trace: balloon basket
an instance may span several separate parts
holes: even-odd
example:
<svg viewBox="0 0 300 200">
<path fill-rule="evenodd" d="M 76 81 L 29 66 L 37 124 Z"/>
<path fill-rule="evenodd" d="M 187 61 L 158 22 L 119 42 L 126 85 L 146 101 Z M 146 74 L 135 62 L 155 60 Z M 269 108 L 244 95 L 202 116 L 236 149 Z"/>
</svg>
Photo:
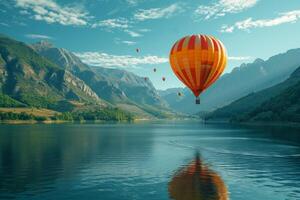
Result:
<svg viewBox="0 0 300 200">
<path fill-rule="evenodd" d="M 200 97 L 196 97 L 195 103 L 198 104 L 200 104 Z"/>
</svg>

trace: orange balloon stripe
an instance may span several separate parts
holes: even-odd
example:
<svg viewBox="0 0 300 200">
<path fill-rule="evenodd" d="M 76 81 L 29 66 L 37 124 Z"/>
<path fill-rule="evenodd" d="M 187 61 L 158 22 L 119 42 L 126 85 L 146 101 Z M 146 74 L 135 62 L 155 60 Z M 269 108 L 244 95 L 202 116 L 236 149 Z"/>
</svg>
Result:
<svg viewBox="0 0 300 200">
<path fill-rule="evenodd" d="M 214 74 L 210 77 L 208 79 L 205 85 L 205 88 L 209 87 L 219 76 L 221 71 L 221 74 L 223 70 L 221 70 L 220 66 L 222 65 L 224 57 L 224 52 L 222 47 L 218 41 L 216 39 L 218 46 L 218 47 L 220 51 L 218 52 L 219 58 L 216 64 L 216 70 Z"/>
<path fill-rule="evenodd" d="M 208 44 L 206 36 L 201 35 L 201 70 L 200 83 L 200 87 L 196 89 L 199 90 L 201 92 L 202 92 L 204 83 L 205 81 L 205 77 L 207 76 L 208 70 L 208 52 L 209 54 Z"/>
<path fill-rule="evenodd" d="M 200 86 L 201 67 L 201 55 L 200 57 L 201 53 L 200 54 L 201 50 L 201 44 L 200 35 L 196 35 L 195 44 L 194 55 L 195 53 L 195 64 L 196 70 L 195 68 L 196 74 L 196 85 L 198 89 Z"/>
<path fill-rule="evenodd" d="M 187 87 L 192 88 L 191 84 L 189 82 L 185 77 L 179 65 L 178 66 L 178 61 L 177 56 L 172 56 L 170 59 L 171 65 L 174 72 L 181 80 Z"/>
<path fill-rule="evenodd" d="M 187 50 L 189 66 L 190 71 L 194 85 L 193 83 L 194 88 L 195 87 L 197 87 L 197 82 L 195 67 L 196 67 L 195 64 L 195 54 L 193 50 L 191 51 L 191 47 L 192 48 L 194 48 L 195 44 L 195 36 L 191 36 L 193 37 L 190 37 L 188 41 Z"/>
<path fill-rule="evenodd" d="M 193 88 L 195 88 L 196 87 L 195 82 L 193 79 L 193 77 L 190 66 L 189 67 L 189 62 L 186 60 L 184 60 L 184 64 L 185 63 L 183 71 L 186 72 L 186 77 L 189 81 L 192 87 Z"/>
<path fill-rule="evenodd" d="M 183 75 L 183 76 L 187 81 L 187 82 L 191 87 L 192 89 L 193 87 L 192 81 L 188 75 L 185 67 L 183 66 L 185 66 L 184 59 L 182 58 L 186 57 L 182 55 L 183 53 L 184 52 L 179 52 L 176 57 L 177 59 L 179 68 Z"/>
<path fill-rule="evenodd" d="M 206 81 L 204 85 L 204 86 L 206 89 L 209 85 L 208 84 L 212 79 L 218 72 L 219 69 L 218 66 L 220 62 L 220 55 L 221 57 L 220 53 L 221 53 L 219 49 L 220 49 L 220 47 L 217 41 L 212 37 L 211 37 L 213 44 L 214 48 L 214 52 L 212 52 L 214 56 L 213 62 L 212 64 L 212 68 L 211 72 Z"/>
<path fill-rule="evenodd" d="M 207 43 L 208 50 L 207 52 L 206 65 L 204 67 L 204 72 L 203 79 L 201 79 L 201 87 L 200 85 L 201 91 L 202 91 L 207 88 L 205 88 L 205 83 L 209 76 L 212 71 L 213 60 L 214 50 L 213 42 L 211 40 L 208 36 L 205 36 Z"/>
<path fill-rule="evenodd" d="M 201 45 L 202 49 L 208 49 L 208 45 L 206 39 L 207 38 L 203 35 L 201 35 Z"/>
<path fill-rule="evenodd" d="M 178 44 L 177 51 L 181 51 L 182 49 L 183 43 L 187 37 L 185 37 L 181 39 Z"/>
<path fill-rule="evenodd" d="M 180 49 L 180 52 L 178 52 L 177 60 L 178 60 L 179 67 L 182 72 L 183 76 L 187 81 L 190 88 L 191 89 L 195 87 L 194 83 L 190 69 L 188 57 L 188 50 L 187 48 L 189 40 L 189 37 L 186 37 L 179 41 L 178 48 L 176 49 Z"/>
<path fill-rule="evenodd" d="M 201 89 L 201 93 L 204 89 L 205 91 L 205 83 L 207 79 L 212 68 L 210 65 L 205 65 L 207 66 L 203 66 L 204 70 L 204 74 L 202 79 L 201 82 L 201 88 L 200 86 Z"/>
<path fill-rule="evenodd" d="M 173 55 L 175 47 L 178 43 L 177 41 L 173 46 L 171 50 L 170 56 L 171 55 Z"/>
<path fill-rule="evenodd" d="M 207 40 L 208 44 L 208 54 L 207 61 L 208 59 L 208 64 L 211 65 L 213 64 L 214 48 L 214 47 L 213 43 L 210 37 L 206 36 L 205 36 Z"/>
<path fill-rule="evenodd" d="M 225 68 L 227 64 L 227 52 L 223 44 L 221 42 L 222 47 L 223 46 L 224 53 L 223 57 L 224 55 L 224 61 L 221 67 L 220 72 L 220 76 L 222 74 L 225 69 Z"/>
<path fill-rule="evenodd" d="M 205 77 L 207 72 L 206 63 L 207 65 L 208 49 L 208 44 L 205 36 L 201 35 L 200 36 L 200 49 L 199 53 L 200 61 L 199 69 L 198 69 L 200 74 L 199 85 L 198 87 L 193 90 L 197 91 L 197 95 L 199 95 L 202 91 L 202 87 L 204 80 Z"/>
<path fill-rule="evenodd" d="M 170 57 L 170 62 L 172 66 L 172 69 L 175 74 L 182 82 L 186 84 L 186 81 L 183 77 L 181 70 L 180 71 L 177 63 L 176 57 L 172 57 L 171 59 Z M 190 87 L 189 85 L 188 87 Z"/>
<path fill-rule="evenodd" d="M 218 46 L 216 42 L 213 37 L 207 36 L 211 39 L 210 40 L 212 46 L 212 50 L 211 52 L 212 56 L 211 59 L 210 63 L 211 61 L 211 66 L 212 66 L 211 70 L 204 84 L 204 88 L 206 89 L 207 87 L 207 83 L 215 73 L 218 70 L 218 66 L 216 65 L 220 57 L 218 49 Z"/>
<path fill-rule="evenodd" d="M 193 88 L 191 83 L 190 82 L 187 78 L 187 76 L 183 73 L 182 69 L 183 69 L 180 64 L 180 59 L 179 59 L 182 52 L 176 53 L 179 51 L 177 51 L 180 41 L 183 45 L 185 38 L 183 38 L 177 42 L 174 47 L 174 52 L 173 56 L 169 57 L 172 59 L 170 59 L 171 61 L 174 60 L 174 65 L 171 65 L 173 70 L 176 75 L 179 75 L 180 79 L 184 79 L 183 80 L 182 82 L 191 89 L 192 88 Z"/>
<path fill-rule="evenodd" d="M 177 58 L 174 53 L 174 51 L 175 53 L 179 42 L 178 40 L 173 46 L 170 57 L 170 61 L 171 67 L 176 76 L 184 83 L 186 84 L 186 80 L 181 76 L 183 76 L 181 71 L 178 65 Z"/>
<path fill-rule="evenodd" d="M 191 36 L 191 37 L 189 41 L 188 49 L 191 50 L 193 50 L 195 48 L 196 36 L 195 35 Z"/>
<path fill-rule="evenodd" d="M 220 41 L 219 44 L 221 48 L 220 47 L 221 51 L 220 62 L 219 66 L 220 66 L 217 71 L 217 72 L 213 78 L 207 83 L 207 87 L 208 87 L 217 80 L 224 70 L 224 69 L 226 65 L 227 60 L 226 59 L 226 52 L 224 47 Z"/>
<path fill-rule="evenodd" d="M 180 72 L 178 71 L 174 71 L 175 74 L 187 87 L 192 88 L 191 85 L 189 85 L 188 81 L 185 79 L 183 74 L 180 70 Z"/>
</svg>

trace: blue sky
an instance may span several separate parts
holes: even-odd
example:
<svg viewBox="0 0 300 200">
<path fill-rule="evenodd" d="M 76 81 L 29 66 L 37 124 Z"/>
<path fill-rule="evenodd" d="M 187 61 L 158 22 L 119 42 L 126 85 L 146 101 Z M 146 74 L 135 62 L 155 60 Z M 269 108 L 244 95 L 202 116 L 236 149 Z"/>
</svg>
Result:
<svg viewBox="0 0 300 200">
<path fill-rule="evenodd" d="M 271 56 L 285 51 L 292 48 L 300 48 L 300 0 L 187 0 L 183 1 L 157 0 L 29 0 L 0 0 L 0 32 L 22 41 L 31 43 L 44 39 L 48 40 L 56 46 L 65 48 L 75 53 L 86 63 L 97 66 L 122 68 L 133 72 L 141 76 L 148 76 L 157 89 L 183 86 L 173 74 L 168 63 L 169 50 L 174 42 L 185 35 L 202 33 L 212 35 L 220 39 L 225 45 L 228 51 L 229 61 L 226 72 L 230 72 L 234 68 L 245 62 L 250 62 L 257 58 L 266 59 Z M 161 80 L 162 76 L 167 78 L 166 83 Z M 140 49 L 139 53 L 135 52 L 136 47 Z M 152 72 L 154 68 L 158 69 L 156 73 Z"/>
</svg>

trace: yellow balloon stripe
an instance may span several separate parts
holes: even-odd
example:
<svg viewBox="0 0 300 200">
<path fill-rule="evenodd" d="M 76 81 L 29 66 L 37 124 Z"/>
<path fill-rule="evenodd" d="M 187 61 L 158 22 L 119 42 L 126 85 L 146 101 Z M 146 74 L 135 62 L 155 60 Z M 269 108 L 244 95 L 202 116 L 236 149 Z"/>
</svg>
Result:
<svg viewBox="0 0 300 200">
<path fill-rule="evenodd" d="M 216 46 L 216 48 L 214 48 L 213 53 L 212 51 L 213 57 L 212 69 L 204 85 L 204 88 L 207 88 L 209 85 L 208 84 L 216 74 L 216 72 L 217 74 L 219 69 L 218 67 L 220 62 L 221 52 L 221 47 L 218 42 L 217 42 L 215 38 L 211 37 L 210 37 L 212 41 Z"/>
<path fill-rule="evenodd" d="M 195 56 L 195 63 L 196 79 L 196 84 L 197 88 L 200 88 L 200 84 L 201 68 L 201 59 L 200 55 L 201 47 L 200 35 L 196 35 L 195 44 L 194 54 Z"/>
<path fill-rule="evenodd" d="M 173 54 L 170 57 L 171 66 L 173 70 L 173 71 L 176 75 L 185 85 L 191 89 L 193 88 L 189 82 L 186 78 L 182 71 L 181 67 L 180 67 L 178 59 L 178 55 L 177 51 L 180 39 L 175 45 Z"/>
<path fill-rule="evenodd" d="M 217 74 L 208 82 L 206 87 L 210 87 L 209 86 L 216 81 L 223 72 L 226 66 L 227 61 L 227 57 L 226 50 L 221 42 L 219 40 L 219 43 L 221 47 L 221 52 L 220 63 L 218 67 Z"/>
</svg>

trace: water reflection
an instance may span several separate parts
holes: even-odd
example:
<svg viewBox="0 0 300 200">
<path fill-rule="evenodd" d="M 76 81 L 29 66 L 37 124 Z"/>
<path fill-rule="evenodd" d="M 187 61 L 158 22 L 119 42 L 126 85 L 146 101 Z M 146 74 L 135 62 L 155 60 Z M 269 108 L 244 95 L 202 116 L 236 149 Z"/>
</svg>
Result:
<svg viewBox="0 0 300 200">
<path fill-rule="evenodd" d="M 221 199 L 229 199 L 226 187 L 230 192 L 230 199 L 235 200 L 271 199 L 276 200 L 300 200 L 300 129 L 273 127 L 256 128 L 227 125 L 216 125 L 182 122 L 175 122 L 170 123 L 110 124 L 72 124 L 50 125 L 0 125 L 0 199 L 26 199 L 35 200 L 70 199 L 74 200 L 89 199 L 120 200 L 145 199 L 149 200 L 188 199 L 203 199 L 208 200 Z M 201 156 L 197 155 L 180 170 L 174 176 L 171 181 L 170 178 L 186 158 L 190 158 L 195 153 L 195 149 L 201 150 Z M 211 163 L 219 175 L 202 162 Z"/>
<path fill-rule="evenodd" d="M 114 169 L 115 166 L 130 166 L 133 161 L 143 156 L 148 155 L 152 148 L 151 133 L 146 135 L 141 139 L 149 141 L 146 145 L 140 142 L 141 138 L 134 130 L 126 129 L 122 126 L 115 127 L 112 129 L 109 125 L 96 128 L 92 125 L 83 126 L 79 129 L 77 125 L 71 126 L 48 125 L 21 126 L 2 126 L 0 133 L 0 199 L 7 199 L 14 198 L 25 193 L 32 195 L 58 190 L 56 182 L 70 181 L 78 178 L 82 172 L 93 165 L 99 165 L 98 172 L 99 177 L 103 176 L 103 170 L 112 176 L 118 174 Z M 69 190 L 69 186 L 66 184 L 63 186 L 59 185 L 59 189 L 65 186 Z M 126 135 L 126 130 L 130 130 L 131 136 Z"/>
<path fill-rule="evenodd" d="M 180 200 L 228 200 L 228 194 L 226 186 L 221 177 L 215 172 L 209 169 L 202 161 L 198 152 L 197 152 L 193 161 L 185 167 L 181 169 L 177 172 L 169 183 L 169 194 L 171 199 Z"/>
</svg>

